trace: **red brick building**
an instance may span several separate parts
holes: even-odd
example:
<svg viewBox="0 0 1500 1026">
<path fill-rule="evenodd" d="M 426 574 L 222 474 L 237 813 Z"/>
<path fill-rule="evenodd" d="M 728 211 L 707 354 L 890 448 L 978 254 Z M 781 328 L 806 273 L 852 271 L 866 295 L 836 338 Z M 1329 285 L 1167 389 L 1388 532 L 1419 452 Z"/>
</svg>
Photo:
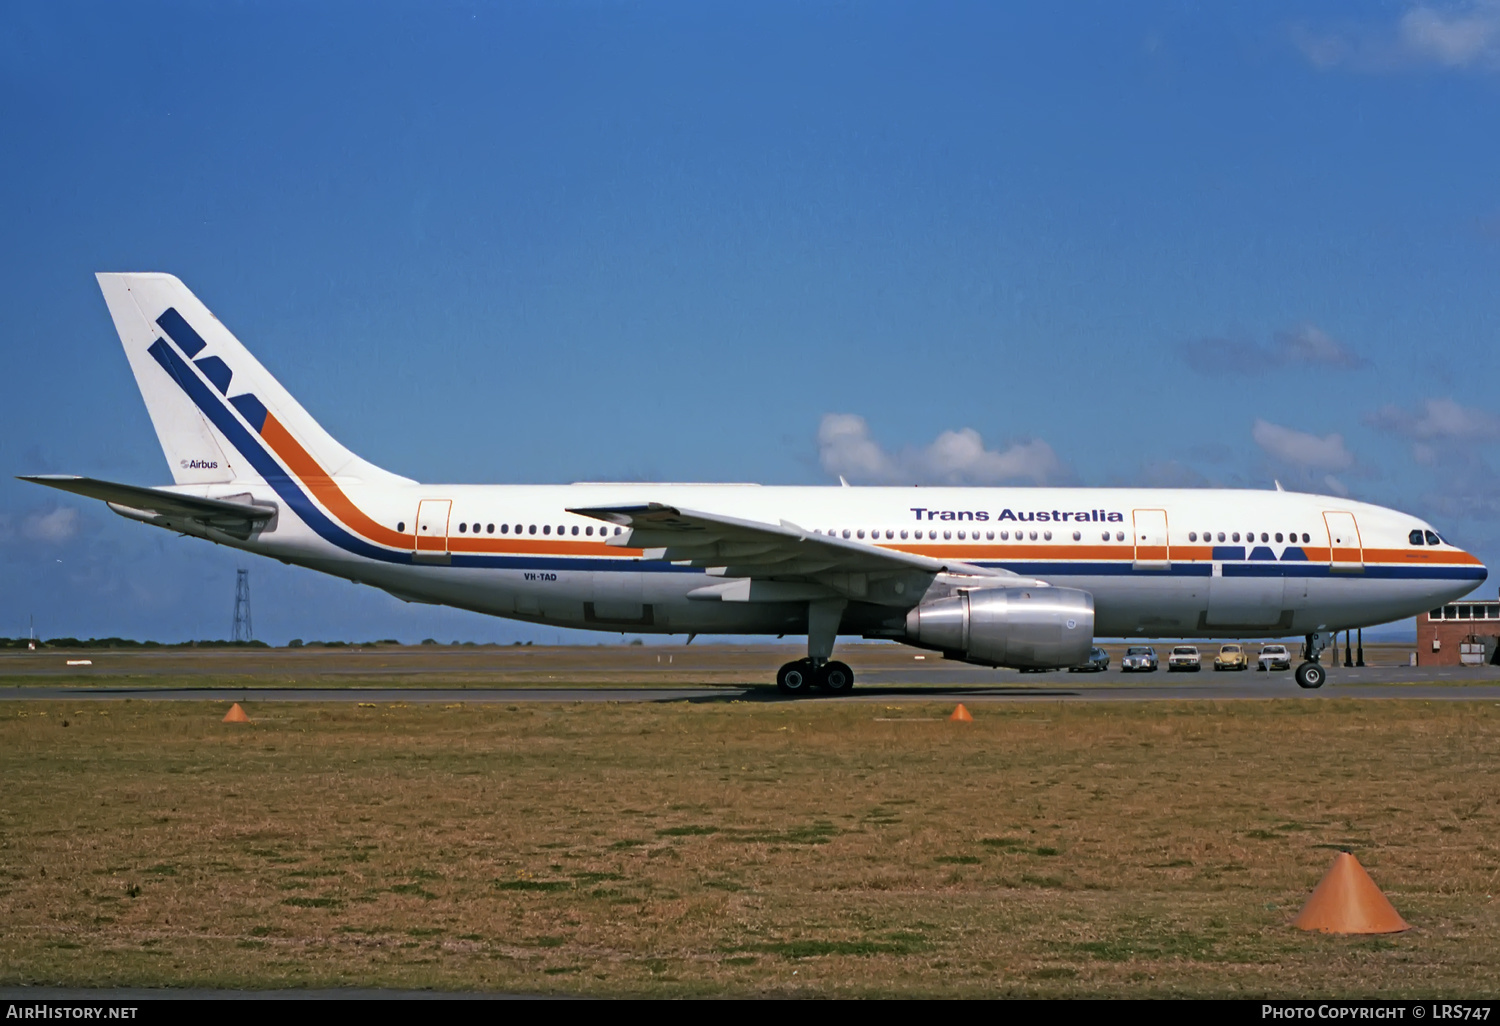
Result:
<svg viewBox="0 0 1500 1026">
<path fill-rule="evenodd" d="M 1463 600 L 1417 616 L 1418 664 L 1424 666 L 1447 666 L 1500 663 L 1500 601 Z"/>
</svg>

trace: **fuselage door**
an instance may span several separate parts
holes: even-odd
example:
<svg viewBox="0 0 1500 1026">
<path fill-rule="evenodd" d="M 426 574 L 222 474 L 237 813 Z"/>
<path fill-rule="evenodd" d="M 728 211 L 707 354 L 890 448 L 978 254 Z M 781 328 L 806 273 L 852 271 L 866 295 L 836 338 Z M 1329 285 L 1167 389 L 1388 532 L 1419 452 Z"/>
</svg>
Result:
<svg viewBox="0 0 1500 1026">
<path fill-rule="evenodd" d="M 422 562 L 449 562 L 448 529 L 452 500 L 420 500 L 416 519 L 415 558 Z"/>
<path fill-rule="evenodd" d="M 1364 572 L 1362 549 L 1362 544 L 1354 514 L 1347 512 L 1338 511 L 1323 513 L 1329 536 L 1331 569 L 1335 572 Z"/>
<path fill-rule="evenodd" d="M 1134 545 L 1134 568 L 1140 570 L 1164 570 L 1170 568 L 1166 510 L 1133 510 Z"/>
</svg>

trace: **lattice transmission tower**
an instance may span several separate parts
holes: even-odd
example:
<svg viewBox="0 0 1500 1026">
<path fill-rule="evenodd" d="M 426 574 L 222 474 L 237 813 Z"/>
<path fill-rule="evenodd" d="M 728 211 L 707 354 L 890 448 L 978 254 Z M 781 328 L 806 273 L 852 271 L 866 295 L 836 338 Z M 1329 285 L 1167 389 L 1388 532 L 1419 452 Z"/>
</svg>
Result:
<svg viewBox="0 0 1500 1026">
<path fill-rule="evenodd" d="M 237 573 L 232 634 L 232 641 L 253 641 L 253 632 L 248 574 L 248 569 L 238 569 Z"/>
</svg>

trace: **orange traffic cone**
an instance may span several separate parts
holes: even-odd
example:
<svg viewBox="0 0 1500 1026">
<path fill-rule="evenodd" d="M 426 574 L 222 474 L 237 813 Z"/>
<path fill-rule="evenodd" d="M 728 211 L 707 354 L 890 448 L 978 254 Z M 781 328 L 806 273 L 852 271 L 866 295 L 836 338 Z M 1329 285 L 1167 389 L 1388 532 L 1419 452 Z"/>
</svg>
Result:
<svg viewBox="0 0 1500 1026">
<path fill-rule="evenodd" d="M 239 703 L 234 703 L 221 722 L 228 723 L 247 723 L 251 722 L 248 716 Z"/>
<path fill-rule="evenodd" d="M 958 704 L 948 719 L 952 722 L 972 722 L 974 719 L 962 703 Z"/>
<path fill-rule="evenodd" d="M 1407 931 L 1411 927 L 1397 912 L 1353 855 L 1347 851 L 1339 854 L 1292 924 L 1300 929 L 1340 934 L 1382 934 Z"/>
</svg>

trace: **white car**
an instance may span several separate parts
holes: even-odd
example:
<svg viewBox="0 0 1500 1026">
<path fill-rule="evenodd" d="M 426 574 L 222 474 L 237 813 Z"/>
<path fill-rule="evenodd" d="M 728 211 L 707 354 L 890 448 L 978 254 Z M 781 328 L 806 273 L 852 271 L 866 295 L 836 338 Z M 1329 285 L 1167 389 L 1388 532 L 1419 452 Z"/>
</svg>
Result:
<svg viewBox="0 0 1500 1026">
<path fill-rule="evenodd" d="M 1292 658 L 1285 645 L 1274 644 L 1262 646 L 1258 656 L 1258 670 L 1262 671 L 1275 670 L 1290 670 L 1292 663 Z"/>
<path fill-rule="evenodd" d="M 1122 672 L 1153 672 L 1158 669 L 1158 658 L 1154 648 L 1147 646 L 1134 646 L 1127 649 L 1121 665 Z"/>
<path fill-rule="evenodd" d="M 1195 646 L 1176 646 L 1171 651 L 1168 662 L 1168 671 L 1186 671 L 1197 672 L 1201 670 L 1201 661 L 1199 652 Z"/>
</svg>

